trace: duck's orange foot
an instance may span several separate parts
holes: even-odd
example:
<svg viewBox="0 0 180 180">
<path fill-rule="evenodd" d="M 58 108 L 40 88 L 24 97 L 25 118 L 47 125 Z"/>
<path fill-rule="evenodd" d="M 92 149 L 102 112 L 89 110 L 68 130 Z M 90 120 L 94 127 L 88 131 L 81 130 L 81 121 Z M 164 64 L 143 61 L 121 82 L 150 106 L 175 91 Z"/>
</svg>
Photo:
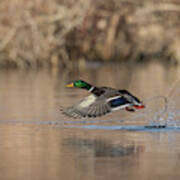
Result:
<svg viewBox="0 0 180 180">
<path fill-rule="evenodd" d="M 136 105 L 132 106 L 135 107 L 137 109 L 141 109 L 145 108 L 145 105 Z"/>
</svg>

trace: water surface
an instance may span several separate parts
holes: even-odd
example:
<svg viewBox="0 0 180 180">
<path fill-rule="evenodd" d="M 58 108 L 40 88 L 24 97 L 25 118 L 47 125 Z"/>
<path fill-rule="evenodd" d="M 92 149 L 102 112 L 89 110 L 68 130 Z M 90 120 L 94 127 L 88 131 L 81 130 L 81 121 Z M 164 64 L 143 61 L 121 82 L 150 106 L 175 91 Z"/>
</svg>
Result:
<svg viewBox="0 0 180 180">
<path fill-rule="evenodd" d="M 46 70 L 38 71 L 1 71 L 0 76 L 0 179 L 7 180 L 41 179 L 46 180 L 53 179 L 82 180 L 95 179 L 99 180 L 120 179 L 132 179 L 136 180 L 155 179 L 180 179 L 180 139 L 179 124 L 180 106 L 178 97 L 180 89 L 178 82 L 179 72 L 178 68 L 168 68 L 163 65 L 154 63 L 142 66 L 130 66 L 114 65 L 104 66 L 98 65 L 90 69 L 76 70 L 73 72 L 60 72 L 55 70 L 51 71 Z M 147 103 L 147 109 L 134 113 L 128 113 L 120 111 L 101 118 L 89 120 L 83 120 L 79 119 L 75 120 L 63 117 L 58 109 L 62 106 L 67 106 L 78 101 L 89 93 L 76 89 L 70 90 L 63 87 L 66 83 L 79 78 L 84 79 L 97 85 L 109 86 L 117 88 L 128 89 Z M 143 126 L 155 123 L 163 123 L 167 123 L 167 129 L 147 129 Z M 162 98 L 155 98 L 151 101 L 147 101 L 154 96 L 168 96 L 168 110 L 164 112 L 164 102 Z"/>
</svg>

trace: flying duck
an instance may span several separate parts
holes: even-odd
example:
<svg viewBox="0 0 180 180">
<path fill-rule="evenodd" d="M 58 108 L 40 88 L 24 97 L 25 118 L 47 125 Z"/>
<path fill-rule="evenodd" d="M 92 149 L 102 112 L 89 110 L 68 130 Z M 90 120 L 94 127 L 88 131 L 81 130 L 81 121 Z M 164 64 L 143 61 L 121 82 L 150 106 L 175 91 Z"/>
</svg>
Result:
<svg viewBox="0 0 180 180">
<path fill-rule="evenodd" d="M 140 109 L 145 108 L 145 105 L 136 97 L 126 90 L 122 89 L 116 89 L 109 87 L 99 87 L 93 86 L 90 84 L 82 80 L 77 80 L 65 86 L 68 87 L 74 87 L 84 89 L 90 92 L 92 94 L 86 97 L 76 104 L 72 105 L 72 106 L 61 109 L 63 113 L 64 114 L 70 117 L 75 118 L 93 118 L 98 117 L 117 110 L 124 109 L 131 112 L 135 112 L 136 109 Z"/>
</svg>

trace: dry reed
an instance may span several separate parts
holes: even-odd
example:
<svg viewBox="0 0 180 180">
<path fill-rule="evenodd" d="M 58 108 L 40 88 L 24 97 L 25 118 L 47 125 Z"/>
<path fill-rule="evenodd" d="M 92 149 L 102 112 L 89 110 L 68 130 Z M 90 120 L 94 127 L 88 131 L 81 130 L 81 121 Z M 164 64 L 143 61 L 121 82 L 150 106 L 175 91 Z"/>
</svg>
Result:
<svg viewBox="0 0 180 180">
<path fill-rule="evenodd" d="M 44 67 L 65 67 L 69 69 L 73 68 L 73 63 L 89 60 L 118 60 L 120 61 L 150 59 L 150 57 L 160 57 L 169 61 L 180 61 L 180 26 L 179 20 L 180 18 L 180 3 L 177 1 L 160 1 L 158 2 L 150 0 L 143 1 L 139 0 L 135 1 L 131 0 L 107 0 L 103 1 L 87 0 L 33 0 L 29 1 L 23 0 L 4 0 L 0 2 L 0 67 L 7 67 L 29 68 Z"/>
</svg>

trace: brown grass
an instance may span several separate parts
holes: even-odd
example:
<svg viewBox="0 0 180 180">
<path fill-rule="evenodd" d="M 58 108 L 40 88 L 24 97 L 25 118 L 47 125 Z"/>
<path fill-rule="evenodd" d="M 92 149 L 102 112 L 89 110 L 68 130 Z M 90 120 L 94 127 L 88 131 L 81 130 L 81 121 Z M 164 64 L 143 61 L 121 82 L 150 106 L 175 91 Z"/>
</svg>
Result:
<svg viewBox="0 0 180 180">
<path fill-rule="evenodd" d="M 25 68 L 48 67 L 65 67 L 69 69 L 73 67 L 73 62 L 77 62 L 89 60 L 127 60 L 133 61 L 137 60 L 148 59 L 153 56 L 160 57 L 169 61 L 180 61 L 180 26 L 179 20 L 180 18 L 180 3 L 177 1 L 156 1 L 148 0 L 144 1 L 140 0 L 135 1 L 131 0 L 106 0 L 102 1 L 88 0 L 33 0 L 29 1 L 25 0 L 4 0 L 0 2 L 0 63 L 1 67 L 14 67 Z"/>
<path fill-rule="evenodd" d="M 64 63 L 68 66 L 70 66 L 69 59 L 65 49 L 65 43 L 66 35 L 81 23 L 89 5 L 88 0 L 86 0 L 85 4 L 83 0 L 69 1 L 66 3 L 62 1 L 50 0 L 33 0 L 29 1 L 23 0 L 5 0 L 0 2 L 0 59 L 1 65 L 8 65 L 22 67 L 33 67 L 41 66 L 58 65 L 60 61 L 64 61 L 60 64 Z"/>
</svg>

